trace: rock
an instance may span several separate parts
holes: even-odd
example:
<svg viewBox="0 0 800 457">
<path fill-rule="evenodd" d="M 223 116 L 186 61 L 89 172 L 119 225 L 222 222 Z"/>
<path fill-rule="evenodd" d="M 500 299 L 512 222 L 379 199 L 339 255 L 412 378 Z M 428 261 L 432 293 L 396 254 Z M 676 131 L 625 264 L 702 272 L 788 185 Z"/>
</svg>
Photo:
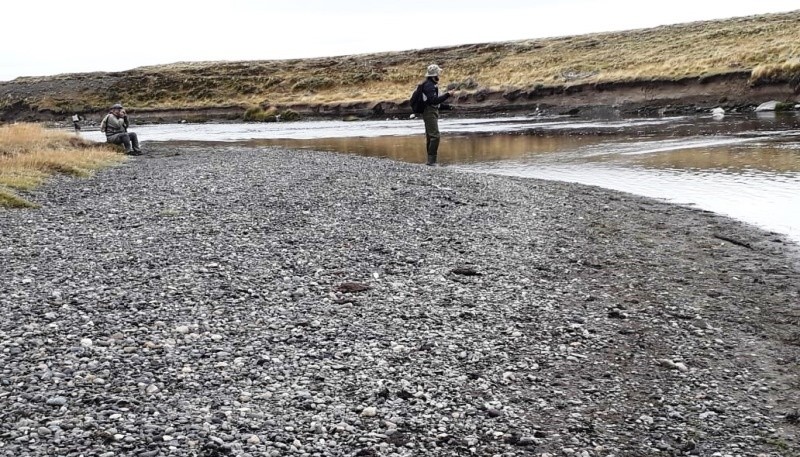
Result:
<svg viewBox="0 0 800 457">
<path fill-rule="evenodd" d="M 89 348 L 93 346 L 93 342 L 92 339 L 88 338 L 84 338 L 80 340 L 80 344 L 81 346 Z"/>
<path fill-rule="evenodd" d="M 189 333 L 190 329 L 189 326 L 183 325 L 181 325 L 174 328 L 177 333 L 185 334 Z"/>
<path fill-rule="evenodd" d="M 363 417 L 373 417 L 377 415 L 377 409 L 374 407 L 367 407 L 362 410 L 362 411 L 360 415 Z"/>
<path fill-rule="evenodd" d="M 351 282 L 347 282 L 340 284 L 337 288 L 338 291 L 346 293 L 357 293 L 366 291 L 370 290 L 370 286 L 361 283 Z"/>
<path fill-rule="evenodd" d="M 480 276 L 481 274 L 475 269 L 471 267 L 458 267 L 460 268 L 455 268 L 451 270 L 451 274 L 452 273 L 456 275 L 471 276 Z"/>
<path fill-rule="evenodd" d="M 52 397 L 46 400 L 46 404 L 52 406 L 62 406 L 67 404 L 67 397 L 57 396 L 56 397 Z"/>
<path fill-rule="evenodd" d="M 517 446 L 523 446 L 521 447 L 530 446 L 536 446 L 539 444 L 539 440 L 536 438 L 532 436 L 522 436 L 516 443 Z"/>
<path fill-rule="evenodd" d="M 711 112 L 712 116 L 717 117 L 724 117 L 725 113 L 725 111 L 723 108 L 719 107 L 712 109 Z"/>
<path fill-rule="evenodd" d="M 608 311 L 607 315 L 609 318 L 616 319 L 627 319 L 628 315 L 622 311 L 618 309 L 612 309 Z"/>
<path fill-rule="evenodd" d="M 497 409 L 493 408 L 489 408 L 488 410 L 487 408 L 487 413 L 488 417 L 495 418 L 503 416 L 503 414 L 502 410 Z"/>
<path fill-rule="evenodd" d="M 777 107 L 780 102 L 774 100 L 772 101 L 765 102 L 759 105 L 755 110 L 757 112 L 766 112 L 775 111 Z"/>
</svg>

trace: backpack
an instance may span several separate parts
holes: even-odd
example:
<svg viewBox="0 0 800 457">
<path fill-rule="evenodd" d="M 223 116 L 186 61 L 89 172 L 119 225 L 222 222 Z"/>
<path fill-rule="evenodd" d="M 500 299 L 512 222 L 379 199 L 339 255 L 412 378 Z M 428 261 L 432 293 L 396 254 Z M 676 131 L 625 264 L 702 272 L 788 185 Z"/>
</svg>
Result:
<svg viewBox="0 0 800 457">
<path fill-rule="evenodd" d="M 426 104 L 423 98 L 423 92 L 422 88 L 425 83 L 418 85 L 412 94 L 410 100 L 410 106 L 414 114 L 421 114 L 425 111 Z"/>
</svg>

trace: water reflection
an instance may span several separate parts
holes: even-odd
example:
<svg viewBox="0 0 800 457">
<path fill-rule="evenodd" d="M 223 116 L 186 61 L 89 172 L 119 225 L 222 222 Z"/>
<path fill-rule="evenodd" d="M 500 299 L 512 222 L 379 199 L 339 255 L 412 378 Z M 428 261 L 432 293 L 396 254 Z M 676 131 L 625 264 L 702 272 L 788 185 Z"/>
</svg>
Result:
<svg viewBox="0 0 800 457">
<path fill-rule="evenodd" d="M 572 151 L 597 142 L 596 138 L 577 136 L 555 137 L 499 134 L 491 135 L 447 136 L 442 142 L 439 151 L 439 162 L 446 164 L 463 164 L 524 158 L 538 155 Z M 298 140 L 287 139 L 283 140 L 254 140 L 247 143 L 252 145 L 271 146 L 321 150 L 356 154 L 373 157 L 382 157 L 405 162 L 419 163 L 425 161 L 425 139 L 423 134 L 414 136 L 393 136 L 358 138 L 333 138 Z"/>
<path fill-rule="evenodd" d="M 800 173 L 800 143 L 793 148 L 784 148 L 773 145 L 750 145 L 733 148 L 700 148 L 674 151 L 649 155 L 631 160 L 631 164 L 656 169 L 691 170 L 717 170 L 729 173 L 745 173 L 755 170 L 764 172 L 785 174 Z"/>
</svg>

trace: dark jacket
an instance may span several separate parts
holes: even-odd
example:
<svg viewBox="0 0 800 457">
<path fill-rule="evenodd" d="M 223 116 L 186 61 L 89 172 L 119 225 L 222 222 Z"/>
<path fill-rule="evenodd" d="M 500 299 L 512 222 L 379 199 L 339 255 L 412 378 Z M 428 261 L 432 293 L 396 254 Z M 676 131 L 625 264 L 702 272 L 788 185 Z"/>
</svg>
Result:
<svg viewBox="0 0 800 457">
<path fill-rule="evenodd" d="M 423 99 L 426 105 L 437 107 L 437 108 L 450 97 L 449 93 L 439 96 L 438 84 L 431 78 L 427 78 L 422 87 Z M 449 105 L 445 105 L 441 107 L 449 110 Z"/>
</svg>

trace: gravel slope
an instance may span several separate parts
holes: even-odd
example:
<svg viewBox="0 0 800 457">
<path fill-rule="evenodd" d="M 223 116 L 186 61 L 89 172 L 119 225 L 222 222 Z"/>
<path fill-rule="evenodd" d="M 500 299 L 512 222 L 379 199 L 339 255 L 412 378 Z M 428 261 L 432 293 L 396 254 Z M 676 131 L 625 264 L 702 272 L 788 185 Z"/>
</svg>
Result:
<svg viewBox="0 0 800 457">
<path fill-rule="evenodd" d="M 44 206 L 34 211 L 0 211 L 0 454 L 4 456 L 310 455 L 363 456 L 550 455 L 557 456 L 798 455 L 798 381 L 800 357 L 800 276 L 780 238 L 711 214 L 591 187 L 461 173 L 452 170 L 325 153 L 236 147 L 152 145 L 150 154 L 84 181 L 59 179 L 32 196 Z"/>
</svg>

